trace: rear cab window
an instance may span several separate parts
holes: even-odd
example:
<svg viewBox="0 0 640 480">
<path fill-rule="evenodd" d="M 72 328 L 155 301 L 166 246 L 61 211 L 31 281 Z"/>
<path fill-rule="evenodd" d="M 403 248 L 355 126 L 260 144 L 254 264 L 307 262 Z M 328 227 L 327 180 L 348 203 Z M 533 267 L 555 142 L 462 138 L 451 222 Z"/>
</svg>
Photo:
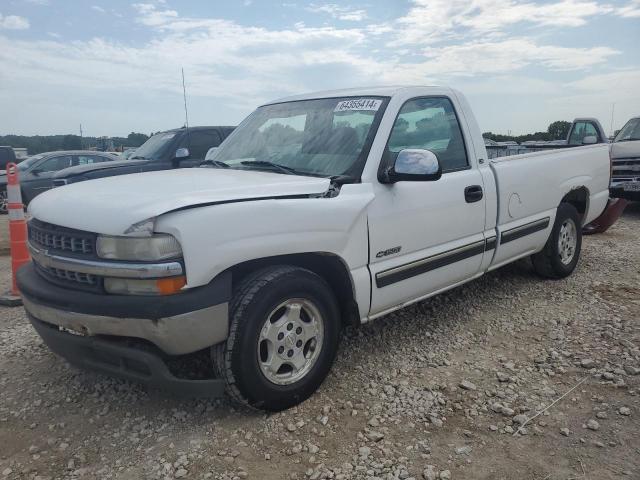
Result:
<svg viewBox="0 0 640 480">
<path fill-rule="evenodd" d="M 584 138 L 588 136 L 595 136 L 598 142 L 602 141 L 595 126 L 592 122 L 581 121 L 574 124 L 570 133 L 568 143 L 570 145 L 583 145 Z"/>
</svg>

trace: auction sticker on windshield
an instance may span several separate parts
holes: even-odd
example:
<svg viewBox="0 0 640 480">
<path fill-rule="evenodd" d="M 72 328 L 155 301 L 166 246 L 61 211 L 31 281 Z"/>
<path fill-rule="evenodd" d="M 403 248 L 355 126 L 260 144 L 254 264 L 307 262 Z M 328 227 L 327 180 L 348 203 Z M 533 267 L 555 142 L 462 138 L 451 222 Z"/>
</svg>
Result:
<svg viewBox="0 0 640 480">
<path fill-rule="evenodd" d="M 335 108 L 333 112 L 356 111 L 377 111 L 380 107 L 383 101 L 379 99 L 361 98 L 352 99 L 339 102 Z"/>
</svg>

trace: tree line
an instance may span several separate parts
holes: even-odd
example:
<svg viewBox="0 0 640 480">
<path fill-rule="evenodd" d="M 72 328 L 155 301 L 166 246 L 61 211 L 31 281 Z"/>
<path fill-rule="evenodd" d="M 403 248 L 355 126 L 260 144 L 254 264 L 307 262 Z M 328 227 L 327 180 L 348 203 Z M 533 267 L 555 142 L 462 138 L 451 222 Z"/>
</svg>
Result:
<svg viewBox="0 0 640 480">
<path fill-rule="evenodd" d="M 28 154 L 32 155 L 48 151 L 94 149 L 98 143 L 98 137 L 81 137 L 77 135 L 69 134 L 65 135 L 33 136 L 11 135 L 0 136 L 0 145 L 6 145 L 16 148 L 27 148 Z M 483 133 L 483 137 L 496 141 L 515 141 L 519 143 L 526 141 L 548 141 L 565 139 L 572 123 L 565 121 L 555 121 L 549 125 L 547 131 L 514 136 L 487 132 Z M 110 139 L 116 149 L 122 149 L 141 146 L 150 136 L 143 133 L 132 132 L 126 137 L 111 137 Z"/>
<path fill-rule="evenodd" d="M 487 132 L 483 133 L 483 137 L 499 142 L 506 141 L 513 141 L 520 143 L 527 141 L 543 141 L 562 140 L 566 139 L 572 122 L 562 121 L 553 121 L 548 127 L 547 131 L 513 136 L 514 135 L 495 134 L 491 132 Z"/>
<path fill-rule="evenodd" d="M 73 150 L 94 149 L 98 143 L 98 137 L 81 137 L 77 135 L 68 134 L 66 135 L 31 136 L 15 135 L 8 135 L 0 136 L 0 145 L 10 146 L 16 148 L 27 148 L 28 154 L 32 155 L 44 152 L 63 150 Z M 150 137 L 143 133 L 132 132 L 126 137 L 109 137 L 116 149 L 124 148 L 139 147 Z"/>
</svg>

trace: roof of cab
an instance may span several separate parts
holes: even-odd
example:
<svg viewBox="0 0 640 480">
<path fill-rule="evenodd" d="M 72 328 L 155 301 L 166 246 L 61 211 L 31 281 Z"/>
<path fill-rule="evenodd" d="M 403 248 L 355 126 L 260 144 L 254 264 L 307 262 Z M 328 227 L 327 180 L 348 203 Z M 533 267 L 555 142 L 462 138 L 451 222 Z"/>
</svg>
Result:
<svg viewBox="0 0 640 480">
<path fill-rule="evenodd" d="M 333 90 L 320 91 L 285 97 L 263 104 L 268 105 L 293 101 L 315 99 L 344 97 L 367 96 L 377 96 L 392 97 L 400 93 L 404 93 L 408 90 L 416 90 L 416 94 L 422 94 L 425 90 L 432 89 L 436 89 L 441 90 L 446 87 L 436 86 L 417 86 L 391 86 L 363 87 Z"/>
</svg>

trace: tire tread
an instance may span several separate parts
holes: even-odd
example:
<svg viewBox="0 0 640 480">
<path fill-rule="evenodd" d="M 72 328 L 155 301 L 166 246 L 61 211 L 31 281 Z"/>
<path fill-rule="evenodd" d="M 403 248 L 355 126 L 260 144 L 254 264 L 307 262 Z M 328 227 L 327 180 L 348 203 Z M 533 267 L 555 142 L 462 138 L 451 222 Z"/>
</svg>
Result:
<svg viewBox="0 0 640 480">
<path fill-rule="evenodd" d="M 231 367 L 231 356 L 241 322 L 234 319 L 242 319 L 244 311 L 261 289 L 280 278 L 286 275 L 294 273 L 300 269 L 296 267 L 285 265 L 267 267 L 256 271 L 244 278 L 234 291 L 232 300 L 229 306 L 229 316 L 230 326 L 229 335 L 226 341 L 212 347 L 212 359 L 216 375 L 225 381 L 227 394 L 237 403 L 254 410 L 260 410 L 249 403 L 249 399 L 245 397 L 237 386 L 237 382 Z"/>
</svg>

